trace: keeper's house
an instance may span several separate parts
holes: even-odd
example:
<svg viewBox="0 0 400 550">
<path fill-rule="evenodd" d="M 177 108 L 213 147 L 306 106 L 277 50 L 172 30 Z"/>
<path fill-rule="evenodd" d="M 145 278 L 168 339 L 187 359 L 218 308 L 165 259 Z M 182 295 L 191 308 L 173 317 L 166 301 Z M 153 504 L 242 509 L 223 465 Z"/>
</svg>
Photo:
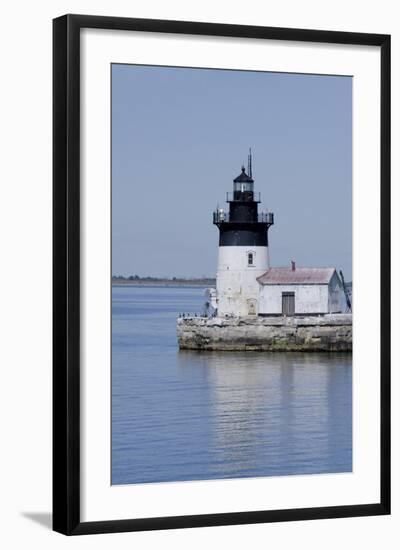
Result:
<svg viewBox="0 0 400 550">
<path fill-rule="evenodd" d="M 259 302 L 259 315 L 300 315 L 304 314 L 311 315 L 333 313 L 338 313 L 342 311 L 341 302 L 341 286 L 339 277 L 335 269 L 331 268 L 297 267 L 293 261 L 291 267 L 271 267 L 264 274 L 257 278 L 260 287 Z"/>
</svg>

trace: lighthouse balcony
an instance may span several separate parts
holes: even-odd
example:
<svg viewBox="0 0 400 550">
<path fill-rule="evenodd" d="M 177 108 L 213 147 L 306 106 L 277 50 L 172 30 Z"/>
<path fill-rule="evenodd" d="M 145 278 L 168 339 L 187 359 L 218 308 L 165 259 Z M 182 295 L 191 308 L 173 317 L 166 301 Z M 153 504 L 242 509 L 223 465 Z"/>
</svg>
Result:
<svg viewBox="0 0 400 550">
<path fill-rule="evenodd" d="M 222 209 L 219 209 L 213 212 L 213 223 L 218 226 L 225 223 L 239 223 L 237 224 L 246 223 L 246 224 L 253 223 L 262 223 L 266 224 L 270 226 L 274 224 L 274 214 L 270 212 L 261 212 L 257 214 L 257 218 L 253 220 L 249 221 L 245 221 L 233 219 L 229 212 L 227 212 Z"/>
</svg>

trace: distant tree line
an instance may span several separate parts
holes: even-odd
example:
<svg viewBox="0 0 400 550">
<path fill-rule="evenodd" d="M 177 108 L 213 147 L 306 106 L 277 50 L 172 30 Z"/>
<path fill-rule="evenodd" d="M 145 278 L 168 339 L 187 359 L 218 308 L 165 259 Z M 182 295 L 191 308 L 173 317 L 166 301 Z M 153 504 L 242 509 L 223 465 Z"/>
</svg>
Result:
<svg viewBox="0 0 400 550">
<path fill-rule="evenodd" d="M 140 281 L 174 281 L 178 282 L 189 281 L 210 281 L 214 282 L 215 280 L 214 278 L 206 277 L 158 277 L 147 276 L 143 277 L 136 275 L 125 276 L 123 275 L 112 275 L 112 280 Z"/>
</svg>

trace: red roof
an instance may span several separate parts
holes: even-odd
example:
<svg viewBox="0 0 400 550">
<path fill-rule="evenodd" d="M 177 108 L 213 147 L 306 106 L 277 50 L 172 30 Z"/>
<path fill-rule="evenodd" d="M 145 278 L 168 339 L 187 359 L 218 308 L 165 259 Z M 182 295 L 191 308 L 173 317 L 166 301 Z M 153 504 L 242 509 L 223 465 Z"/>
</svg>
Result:
<svg viewBox="0 0 400 550">
<path fill-rule="evenodd" d="M 263 285 L 295 284 L 328 284 L 335 273 L 335 268 L 331 267 L 325 268 L 314 267 L 316 268 L 302 267 L 297 267 L 293 271 L 291 267 L 272 267 L 264 274 L 257 278 L 258 282 Z"/>
</svg>

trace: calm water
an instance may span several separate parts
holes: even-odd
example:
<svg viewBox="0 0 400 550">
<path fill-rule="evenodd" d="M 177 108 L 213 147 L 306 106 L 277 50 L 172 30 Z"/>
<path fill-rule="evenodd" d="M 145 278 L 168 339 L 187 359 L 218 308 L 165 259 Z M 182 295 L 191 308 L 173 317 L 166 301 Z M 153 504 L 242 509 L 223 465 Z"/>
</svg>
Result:
<svg viewBox="0 0 400 550">
<path fill-rule="evenodd" d="M 352 377 L 351 354 L 317 354 L 179 352 L 176 339 L 176 319 L 178 312 L 200 311 L 204 300 L 204 289 L 130 288 L 114 287 L 113 293 L 112 414 L 112 483 L 117 484 L 299 474 L 344 472 L 352 469 L 351 439 L 352 435 L 351 410 Z"/>
</svg>

